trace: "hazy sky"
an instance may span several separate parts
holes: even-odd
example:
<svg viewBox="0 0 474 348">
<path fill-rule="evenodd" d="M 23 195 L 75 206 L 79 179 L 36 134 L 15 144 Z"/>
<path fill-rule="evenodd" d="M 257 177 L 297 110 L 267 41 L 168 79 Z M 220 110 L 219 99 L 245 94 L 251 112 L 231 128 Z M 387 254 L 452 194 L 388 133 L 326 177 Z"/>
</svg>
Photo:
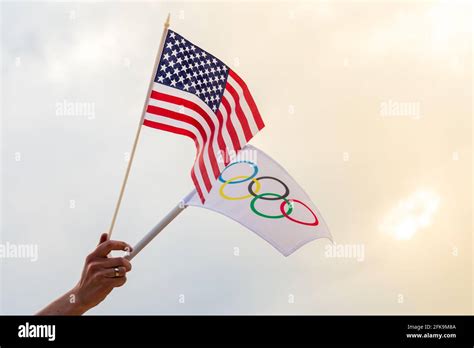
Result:
<svg viewBox="0 0 474 348">
<path fill-rule="evenodd" d="M 267 126 L 251 141 L 282 164 L 311 196 L 325 218 L 337 245 L 363 247 L 364 258 L 328 257 L 326 240 L 313 241 L 286 259 L 253 233 L 231 220 L 204 209 L 188 208 L 136 258 L 126 286 L 116 291 L 91 314 L 172 314 L 295 313 L 308 314 L 471 313 L 473 292 L 472 253 L 472 8 L 469 2 L 362 1 L 216 2 L 1 2 L 1 96 L 2 176 L 1 243 L 34 244 L 39 247 L 39 260 L 1 258 L 1 314 L 31 314 L 76 284 L 85 257 L 96 245 L 101 232 L 107 231 L 126 166 L 126 153 L 130 151 L 166 15 L 171 12 L 171 28 L 228 63 L 248 84 Z M 134 244 L 192 188 L 189 172 L 194 158 L 194 144 L 181 137 L 144 128 L 113 237 Z"/>
</svg>

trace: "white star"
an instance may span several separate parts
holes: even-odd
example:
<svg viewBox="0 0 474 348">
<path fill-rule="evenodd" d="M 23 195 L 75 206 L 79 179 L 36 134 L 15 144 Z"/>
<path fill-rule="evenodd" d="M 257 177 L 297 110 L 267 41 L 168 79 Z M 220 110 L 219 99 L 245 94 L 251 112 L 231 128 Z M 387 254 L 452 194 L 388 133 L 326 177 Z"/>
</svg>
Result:
<svg viewBox="0 0 474 348">
<path fill-rule="evenodd" d="M 191 82 L 191 87 L 195 88 L 194 87 L 196 86 L 196 82 L 194 81 Z"/>
<path fill-rule="evenodd" d="M 206 104 L 207 103 L 209 102 L 209 98 L 207 96 L 205 99 Z"/>
<path fill-rule="evenodd" d="M 158 82 L 163 83 L 164 79 L 163 76 L 159 76 L 158 78 Z"/>
<path fill-rule="evenodd" d="M 198 96 L 202 95 L 201 94 L 200 90 L 196 90 L 196 95 Z"/>
<path fill-rule="evenodd" d="M 225 66 L 223 66 L 222 69 L 223 71 L 227 71 L 227 67 Z"/>
<path fill-rule="evenodd" d="M 182 76 L 180 76 L 179 79 L 178 83 L 179 82 L 183 82 L 184 81 L 184 77 Z"/>
<path fill-rule="evenodd" d="M 166 64 L 163 64 L 160 68 L 161 71 L 165 71 L 167 67 Z"/>
<path fill-rule="evenodd" d="M 171 54 L 171 55 L 176 56 L 177 54 L 177 50 L 173 50 Z"/>
<path fill-rule="evenodd" d="M 212 61 L 215 65 L 217 62 L 216 58 L 213 58 Z"/>
<path fill-rule="evenodd" d="M 175 38 L 175 33 L 174 32 L 170 32 L 170 38 Z"/>
<path fill-rule="evenodd" d="M 167 48 L 170 49 L 172 48 L 173 44 L 170 42 L 167 43 Z"/>
<path fill-rule="evenodd" d="M 176 62 L 180 64 L 182 61 L 183 60 L 179 57 L 180 58 L 177 58 Z"/>
<path fill-rule="evenodd" d="M 207 59 L 206 62 L 206 64 L 210 65 L 211 62 L 210 59 Z"/>
<path fill-rule="evenodd" d="M 182 46 L 179 50 L 180 53 L 183 53 L 184 52 L 184 48 Z"/>
<path fill-rule="evenodd" d="M 188 84 L 184 84 L 183 89 L 187 91 L 189 89 L 189 85 Z"/>
<path fill-rule="evenodd" d="M 220 85 L 216 88 L 220 91 L 222 91 L 222 86 Z"/>
<path fill-rule="evenodd" d="M 191 50 L 194 51 L 195 51 L 196 48 L 192 45 L 191 46 Z"/>
<path fill-rule="evenodd" d="M 176 63 L 174 61 L 170 61 L 169 64 L 169 65 L 172 69 Z"/>
<path fill-rule="evenodd" d="M 216 111 L 217 108 L 216 105 L 213 105 L 212 110 L 215 111 Z"/>
<path fill-rule="evenodd" d="M 168 60 L 169 59 L 169 55 L 170 54 L 166 53 L 163 55 L 163 59 Z"/>
<path fill-rule="evenodd" d="M 172 74 L 169 72 L 166 73 L 166 78 L 169 78 L 167 79 L 171 78 Z"/>
<path fill-rule="evenodd" d="M 204 51 L 201 53 L 202 57 L 207 57 L 207 55 Z"/>
<path fill-rule="evenodd" d="M 176 81 L 175 80 L 171 80 L 170 86 L 171 85 L 172 86 L 176 86 Z"/>
<path fill-rule="evenodd" d="M 187 43 L 186 42 L 182 37 L 181 42 L 183 44 Z"/>
</svg>

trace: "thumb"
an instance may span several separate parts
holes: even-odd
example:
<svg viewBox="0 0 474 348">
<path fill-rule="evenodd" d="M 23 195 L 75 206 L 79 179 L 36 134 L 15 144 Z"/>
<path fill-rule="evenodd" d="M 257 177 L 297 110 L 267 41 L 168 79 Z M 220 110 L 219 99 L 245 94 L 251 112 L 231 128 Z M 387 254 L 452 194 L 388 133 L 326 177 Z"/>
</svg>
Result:
<svg viewBox="0 0 474 348">
<path fill-rule="evenodd" d="M 98 246 L 99 245 L 103 243 L 108 240 L 108 234 L 106 233 L 102 233 L 100 238 Z"/>
</svg>

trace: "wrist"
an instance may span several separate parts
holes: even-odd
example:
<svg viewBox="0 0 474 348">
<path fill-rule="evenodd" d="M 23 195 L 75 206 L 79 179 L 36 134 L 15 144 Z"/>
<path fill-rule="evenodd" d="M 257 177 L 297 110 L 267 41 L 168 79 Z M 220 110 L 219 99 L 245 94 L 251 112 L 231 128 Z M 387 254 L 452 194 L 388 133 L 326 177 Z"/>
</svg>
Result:
<svg viewBox="0 0 474 348">
<path fill-rule="evenodd" d="M 69 303 L 70 310 L 71 314 L 76 315 L 81 315 L 88 311 L 91 307 L 86 304 L 83 300 L 80 289 L 79 285 L 77 285 L 66 294 L 67 300 Z"/>
</svg>

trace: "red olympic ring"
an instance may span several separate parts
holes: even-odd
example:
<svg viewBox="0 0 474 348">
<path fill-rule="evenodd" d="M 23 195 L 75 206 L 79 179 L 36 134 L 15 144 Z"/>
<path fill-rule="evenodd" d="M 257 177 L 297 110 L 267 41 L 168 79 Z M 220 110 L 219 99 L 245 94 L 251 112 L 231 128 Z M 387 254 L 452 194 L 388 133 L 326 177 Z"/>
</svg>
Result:
<svg viewBox="0 0 474 348">
<path fill-rule="evenodd" d="M 294 202 L 299 203 L 308 209 L 314 217 L 315 221 L 310 223 L 297 220 L 290 216 L 286 213 L 284 208 L 287 203 L 284 200 L 280 206 L 280 210 L 283 215 L 284 216 L 290 220 L 296 223 L 309 226 L 317 226 L 319 223 L 317 216 L 315 214 L 306 204 L 299 200 L 295 199 L 287 199 L 291 202 Z"/>
</svg>

